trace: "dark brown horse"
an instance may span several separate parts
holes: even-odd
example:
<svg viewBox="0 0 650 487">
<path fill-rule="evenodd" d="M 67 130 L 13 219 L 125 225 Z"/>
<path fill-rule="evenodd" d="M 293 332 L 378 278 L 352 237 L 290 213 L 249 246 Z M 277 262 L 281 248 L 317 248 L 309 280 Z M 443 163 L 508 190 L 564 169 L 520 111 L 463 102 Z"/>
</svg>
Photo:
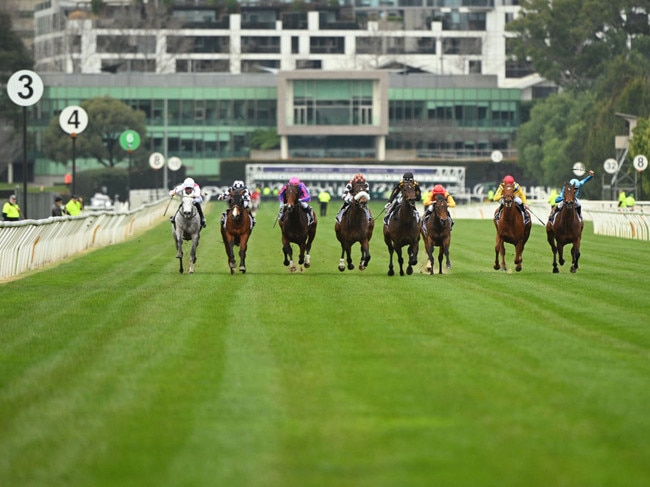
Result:
<svg viewBox="0 0 650 487">
<path fill-rule="evenodd" d="M 341 256 L 338 268 L 342 273 L 345 269 L 347 259 L 347 268 L 352 271 L 355 267 L 352 263 L 351 252 L 352 245 L 357 242 L 360 244 L 361 252 L 361 259 L 359 265 L 359 270 L 364 270 L 367 266 L 371 258 L 369 247 L 369 242 L 372 236 L 374 228 L 374 220 L 370 211 L 367 207 L 367 203 L 370 197 L 365 190 L 365 184 L 361 183 L 356 183 L 352 189 L 353 200 L 341 217 L 341 222 L 335 222 L 335 230 L 336 236 L 341 245 Z"/>
<path fill-rule="evenodd" d="M 407 246 L 408 262 L 406 273 L 410 275 L 413 271 L 413 266 L 417 265 L 417 259 L 419 247 L 420 231 L 420 225 L 416 207 L 416 195 L 415 186 L 410 182 L 406 182 L 402 189 L 402 201 L 398 205 L 383 228 L 384 240 L 388 248 L 389 254 L 389 263 L 388 276 L 394 276 L 393 259 L 393 252 L 397 254 L 398 263 L 400 268 L 400 276 L 404 275 L 403 265 L 404 261 L 402 254 L 402 247 Z"/>
<path fill-rule="evenodd" d="M 432 213 L 426 216 L 422 225 L 422 235 L 424 242 L 426 252 L 428 257 L 427 270 L 434 275 L 433 254 L 435 246 L 439 247 L 438 259 L 439 267 L 439 274 L 443 273 L 442 269 L 443 255 L 446 259 L 446 265 L 447 269 L 451 269 L 451 264 L 449 256 L 449 251 L 451 236 L 451 221 L 449 216 L 447 200 L 443 195 L 437 195 L 433 205 L 433 209 Z"/>
<path fill-rule="evenodd" d="M 583 221 L 579 218 L 576 205 L 576 188 L 565 181 L 564 188 L 564 195 L 562 207 L 556 214 L 552 222 L 550 218 L 546 225 L 547 239 L 552 250 L 553 254 L 553 273 L 559 273 L 557 257 L 559 257 L 559 264 L 564 265 L 565 261 L 563 255 L 563 247 L 568 244 L 572 244 L 571 250 L 572 262 L 570 270 L 573 274 L 577 271 L 580 254 L 580 249 L 581 237 L 584 225 Z"/>
<path fill-rule="evenodd" d="M 517 272 L 521 271 L 522 265 L 524 247 L 529 237 L 532 225 L 529 217 L 526 223 L 520 210 L 514 202 L 514 195 L 515 189 L 514 184 L 505 184 L 503 190 L 503 207 L 497 220 L 498 208 L 495 213 L 496 240 L 495 251 L 495 258 L 494 269 L 506 271 L 505 256 L 505 243 L 509 243 L 515 247 L 515 268 Z M 499 264 L 499 254 L 501 257 L 501 264 Z"/>
<path fill-rule="evenodd" d="M 244 206 L 244 190 L 233 190 L 228 200 L 229 208 L 226 213 L 225 220 L 221 226 L 221 232 L 231 274 L 235 273 L 236 262 L 234 250 L 235 246 L 239 246 L 239 257 L 240 261 L 239 268 L 240 272 L 246 273 L 246 264 L 245 264 L 248 241 L 252 231 L 251 222 L 251 217 L 248 211 Z"/>
<path fill-rule="evenodd" d="M 301 267 L 302 272 L 302 264 L 306 268 L 310 268 L 310 251 L 316 233 L 317 223 L 316 215 L 312 211 L 313 221 L 309 225 L 307 215 L 301 207 L 299 199 L 299 188 L 295 185 L 288 185 L 284 195 L 284 202 L 285 206 L 282 218 L 280 220 L 280 226 L 282 233 L 282 242 L 284 257 L 283 265 L 288 266 L 291 272 L 295 272 L 298 269 L 293 260 L 292 243 L 299 246 L 299 258 L 298 263 Z"/>
</svg>

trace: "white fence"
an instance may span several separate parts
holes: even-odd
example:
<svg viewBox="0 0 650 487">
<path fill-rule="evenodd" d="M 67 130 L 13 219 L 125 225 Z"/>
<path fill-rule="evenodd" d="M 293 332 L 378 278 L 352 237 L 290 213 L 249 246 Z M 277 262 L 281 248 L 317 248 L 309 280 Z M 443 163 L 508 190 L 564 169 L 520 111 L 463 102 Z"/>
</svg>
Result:
<svg viewBox="0 0 650 487">
<path fill-rule="evenodd" d="M 582 214 L 585 221 L 593 221 L 594 234 L 642 240 L 650 240 L 650 213 L 645 212 L 649 207 L 644 203 L 638 203 L 633 210 L 627 209 L 617 209 L 616 202 L 604 201 L 592 201 L 582 200 Z M 492 219 L 497 203 L 483 203 L 478 204 L 460 205 L 450 211 L 455 219 Z M 532 212 L 532 223 L 541 225 L 546 223 L 550 212 L 550 205 L 537 202 L 532 202 L 528 205 Z"/>
<path fill-rule="evenodd" d="M 99 212 L 84 212 L 79 216 L 52 217 L 40 220 L 26 220 L 15 222 L 0 222 L 0 281 L 63 259 L 92 248 L 97 248 L 121 242 L 132 236 L 141 232 L 160 222 L 165 207 L 169 200 L 166 198 L 157 202 L 146 204 L 130 212 L 116 213 L 111 211 Z"/>
</svg>

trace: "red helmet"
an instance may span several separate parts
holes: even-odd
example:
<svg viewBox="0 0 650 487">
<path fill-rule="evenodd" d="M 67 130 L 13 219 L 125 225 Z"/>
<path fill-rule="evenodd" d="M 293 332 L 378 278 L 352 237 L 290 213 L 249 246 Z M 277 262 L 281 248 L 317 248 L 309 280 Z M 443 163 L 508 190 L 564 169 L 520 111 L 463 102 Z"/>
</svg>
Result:
<svg viewBox="0 0 650 487">
<path fill-rule="evenodd" d="M 509 175 L 507 175 L 503 178 L 503 182 L 506 184 L 514 184 L 515 180 L 514 180 L 513 176 Z"/>
<path fill-rule="evenodd" d="M 440 184 L 436 184 L 433 188 L 433 194 L 439 194 L 444 195 L 445 193 L 445 188 Z"/>
</svg>

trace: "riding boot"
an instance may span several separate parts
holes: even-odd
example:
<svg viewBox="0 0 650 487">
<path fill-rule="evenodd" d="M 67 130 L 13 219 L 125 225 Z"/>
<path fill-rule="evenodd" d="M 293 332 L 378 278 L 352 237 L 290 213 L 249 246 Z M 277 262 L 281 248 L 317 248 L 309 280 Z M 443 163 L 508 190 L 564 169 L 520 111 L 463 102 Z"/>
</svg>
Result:
<svg viewBox="0 0 650 487">
<path fill-rule="evenodd" d="M 205 228 L 206 226 L 206 222 L 202 209 L 201 204 L 195 202 L 194 204 L 199 214 L 201 222 L 201 228 Z"/>
<path fill-rule="evenodd" d="M 581 205 L 577 205 L 576 207 L 576 211 L 580 222 L 581 221 L 582 221 L 581 209 Z"/>
<path fill-rule="evenodd" d="M 525 224 L 527 224 L 529 220 L 529 218 L 528 214 L 524 205 L 523 204 L 521 205 L 517 205 L 521 212 L 523 217 L 524 223 Z"/>
<path fill-rule="evenodd" d="M 307 216 L 308 221 L 308 225 L 311 225 L 313 221 L 312 211 L 311 207 L 307 206 L 308 207 L 303 208 Z"/>
<path fill-rule="evenodd" d="M 255 217 L 254 217 L 250 208 L 247 208 L 247 210 L 249 213 L 249 214 L 251 221 L 251 230 L 253 229 L 256 223 Z"/>
</svg>

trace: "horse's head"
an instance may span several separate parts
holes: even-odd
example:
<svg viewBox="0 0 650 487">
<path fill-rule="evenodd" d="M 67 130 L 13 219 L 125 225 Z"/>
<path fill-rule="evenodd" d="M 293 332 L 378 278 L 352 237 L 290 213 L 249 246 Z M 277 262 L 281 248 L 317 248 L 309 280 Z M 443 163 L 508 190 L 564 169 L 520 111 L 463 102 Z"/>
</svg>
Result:
<svg viewBox="0 0 650 487">
<path fill-rule="evenodd" d="M 353 198 L 356 203 L 360 205 L 366 205 L 370 198 L 370 196 L 366 190 L 366 186 L 365 182 L 358 181 L 353 185 L 352 192 Z"/>
<path fill-rule="evenodd" d="M 191 218 L 193 215 L 195 210 L 194 203 L 194 196 L 186 194 L 182 196 L 182 199 L 180 211 L 182 215 L 186 218 Z"/>
<path fill-rule="evenodd" d="M 564 204 L 568 209 L 574 206 L 576 202 L 576 197 L 577 189 L 571 184 L 565 181 L 564 186 L 564 194 L 563 198 Z"/>
<path fill-rule="evenodd" d="M 416 191 L 414 183 L 410 181 L 406 181 L 403 185 L 402 190 L 402 200 L 410 205 L 410 206 L 415 207 L 417 198 L 416 195 Z"/>
<path fill-rule="evenodd" d="M 288 184 L 284 194 L 284 202 L 288 211 L 292 211 L 293 207 L 299 203 L 299 187 L 296 185 L 292 185 Z"/>
<path fill-rule="evenodd" d="M 443 226 L 447 223 L 449 219 L 448 204 L 447 199 L 442 195 L 436 195 L 434 206 L 434 210 L 436 215 L 440 221 Z"/>
<path fill-rule="evenodd" d="M 513 205 L 514 200 L 515 186 L 514 184 L 506 183 L 503 187 L 502 195 L 504 206 L 509 207 Z"/>
</svg>

